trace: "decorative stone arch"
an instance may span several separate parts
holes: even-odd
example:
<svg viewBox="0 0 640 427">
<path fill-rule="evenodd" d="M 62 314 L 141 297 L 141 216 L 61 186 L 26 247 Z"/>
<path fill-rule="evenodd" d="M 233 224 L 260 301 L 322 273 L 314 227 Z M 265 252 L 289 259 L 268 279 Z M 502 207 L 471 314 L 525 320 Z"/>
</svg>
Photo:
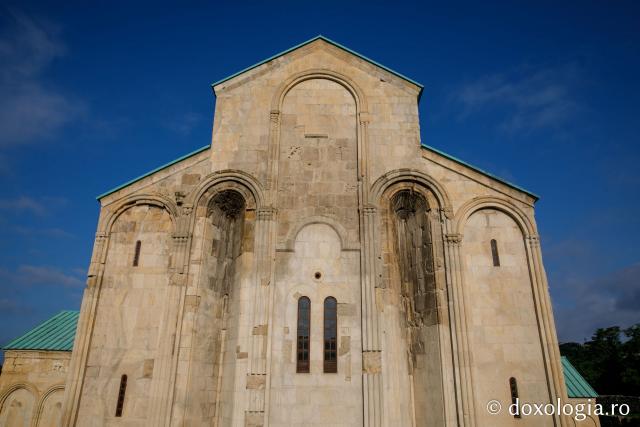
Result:
<svg viewBox="0 0 640 427">
<path fill-rule="evenodd" d="M 60 391 L 64 392 L 65 386 L 64 384 L 59 384 L 51 387 L 44 392 L 37 403 L 35 414 L 32 423 L 33 426 L 38 426 L 43 409 L 44 409 L 44 405 L 48 397 L 54 393 Z"/>
<path fill-rule="evenodd" d="M 176 225 L 176 220 L 178 216 L 178 210 L 175 202 L 165 195 L 159 194 L 140 194 L 128 197 L 121 201 L 118 206 L 114 209 L 112 213 L 107 216 L 103 222 L 103 225 L 99 231 L 110 233 L 114 223 L 115 223 L 119 216 L 132 207 L 140 205 L 148 205 L 161 208 L 167 211 L 171 219 L 174 229 Z"/>
<path fill-rule="evenodd" d="M 186 202 L 190 204 L 195 208 L 199 206 L 207 205 L 214 196 L 219 193 L 226 190 L 235 190 L 244 197 L 247 209 L 257 209 L 264 206 L 264 189 L 258 180 L 251 175 L 243 171 L 237 170 L 221 170 L 208 175 L 201 182 L 197 189 L 187 197 Z"/>
<path fill-rule="evenodd" d="M 34 397 L 34 400 L 37 402 L 40 396 L 38 391 L 36 387 L 31 384 L 27 383 L 15 383 L 5 389 L 0 395 L 0 409 L 2 408 L 7 398 L 15 391 L 19 389 L 25 389 L 30 392 L 31 392 Z"/>
<path fill-rule="evenodd" d="M 323 216 L 312 216 L 299 220 L 296 224 L 290 228 L 285 241 L 283 245 L 279 245 L 277 248 L 278 251 L 294 252 L 296 238 L 302 229 L 309 225 L 316 224 L 324 224 L 330 226 L 336 233 L 340 241 L 341 251 L 358 250 L 360 245 L 356 242 L 349 240 L 347 231 L 340 223 L 331 217 Z"/>
<path fill-rule="evenodd" d="M 463 234 L 464 228 L 470 216 L 477 211 L 484 209 L 496 209 L 506 214 L 514 220 L 520 229 L 524 238 L 537 236 L 537 232 L 533 222 L 522 210 L 507 199 L 491 196 L 482 196 L 473 199 L 464 204 L 456 213 L 453 222 L 453 232 L 459 235 Z"/>
<path fill-rule="evenodd" d="M 7 399 L 11 396 L 11 394 L 21 389 L 27 390 L 33 396 L 34 402 L 34 406 L 32 410 L 31 419 L 31 426 L 35 425 L 34 422 L 34 418 L 36 417 L 39 399 L 40 399 L 39 393 L 36 387 L 31 384 L 27 383 L 17 383 L 13 384 L 0 393 L 0 412 L 3 409 Z"/>
<path fill-rule="evenodd" d="M 380 207 L 384 206 L 383 199 L 390 199 L 393 195 L 399 191 L 407 189 L 424 190 L 430 190 L 436 198 L 439 208 L 445 213 L 446 217 L 451 219 L 453 216 L 453 211 L 450 199 L 444 187 L 434 179 L 425 173 L 414 169 L 404 168 L 387 172 L 378 178 L 373 184 L 371 188 L 371 201 Z"/>
<path fill-rule="evenodd" d="M 340 73 L 327 69 L 310 69 L 305 71 L 295 74 L 283 82 L 276 91 L 272 100 L 271 107 L 271 111 L 280 112 L 285 98 L 288 92 L 297 85 L 307 80 L 318 79 L 324 79 L 332 81 L 344 87 L 354 98 L 356 105 L 356 113 L 364 112 L 368 111 L 366 99 L 364 93 L 354 81 L 348 77 Z"/>
</svg>

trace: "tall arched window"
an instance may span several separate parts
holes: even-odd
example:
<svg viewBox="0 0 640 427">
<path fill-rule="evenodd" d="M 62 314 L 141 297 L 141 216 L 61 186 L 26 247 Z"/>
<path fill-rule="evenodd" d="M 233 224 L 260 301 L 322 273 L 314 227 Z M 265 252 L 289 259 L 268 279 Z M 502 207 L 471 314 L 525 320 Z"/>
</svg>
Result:
<svg viewBox="0 0 640 427">
<path fill-rule="evenodd" d="M 122 415 L 125 395 L 126 391 L 127 383 L 127 375 L 122 375 L 119 389 L 117 403 L 115 416 L 117 417 L 121 417 Z"/>
<path fill-rule="evenodd" d="M 492 256 L 493 260 L 493 266 L 500 266 L 500 262 L 498 250 L 497 245 L 497 241 L 493 238 L 490 243 Z"/>
<path fill-rule="evenodd" d="M 310 366 L 310 299 L 304 296 L 299 298 L 298 303 L 297 339 L 297 354 L 296 373 L 308 373 Z"/>
<path fill-rule="evenodd" d="M 331 297 L 327 297 L 324 302 L 324 373 L 337 373 L 337 302 L 335 298 Z"/>
<path fill-rule="evenodd" d="M 518 392 L 517 383 L 516 378 L 512 377 L 509 379 L 510 391 L 512 405 L 516 405 L 519 397 Z M 515 418 L 522 418 L 518 410 L 514 415 Z"/>
<path fill-rule="evenodd" d="M 136 243 L 135 248 L 135 250 L 133 262 L 133 266 L 137 266 L 139 265 L 139 261 L 141 248 L 141 242 L 139 239 Z"/>
</svg>

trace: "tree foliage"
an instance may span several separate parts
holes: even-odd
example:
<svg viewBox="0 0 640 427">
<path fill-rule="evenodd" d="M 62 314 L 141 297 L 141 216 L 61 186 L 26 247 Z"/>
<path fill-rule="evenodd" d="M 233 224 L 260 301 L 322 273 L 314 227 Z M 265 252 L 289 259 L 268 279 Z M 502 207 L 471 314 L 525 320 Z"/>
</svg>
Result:
<svg viewBox="0 0 640 427">
<path fill-rule="evenodd" d="M 570 361 L 600 395 L 611 395 L 640 396 L 640 323 L 625 329 L 616 326 L 598 329 L 589 340 L 582 344 L 573 342 L 561 344 L 560 349 L 562 355 L 567 357 Z"/>
</svg>

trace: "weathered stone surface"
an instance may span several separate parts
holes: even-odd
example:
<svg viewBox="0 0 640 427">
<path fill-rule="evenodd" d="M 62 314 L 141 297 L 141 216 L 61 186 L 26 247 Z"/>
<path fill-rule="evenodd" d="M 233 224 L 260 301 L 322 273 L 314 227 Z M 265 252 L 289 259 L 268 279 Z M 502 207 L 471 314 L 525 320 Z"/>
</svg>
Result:
<svg viewBox="0 0 640 427">
<path fill-rule="evenodd" d="M 320 39 L 217 85 L 212 147 L 102 198 L 100 218 L 90 269 L 91 285 L 85 294 L 64 404 L 65 425 L 109 425 L 120 421 L 126 425 L 255 426 L 335 425 L 398 426 L 420 425 L 435 426 L 509 426 L 525 422 L 508 417 L 487 418 L 484 408 L 490 397 L 508 401 L 508 377 L 517 376 L 522 396 L 544 403 L 564 395 L 546 281 L 537 242 L 532 196 L 440 154 L 421 147 L 417 100 L 421 89 L 413 83 Z M 324 373 L 324 300 L 330 296 L 337 300 L 336 350 L 338 374 Z M 298 333 L 298 299 L 309 297 L 309 373 L 296 373 Z M 121 375 L 128 377 L 122 418 L 114 417 Z M 501 265 L 494 268 L 489 247 L 490 239 L 497 239 Z M 560 421 L 545 417 L 527 425 L 560 425 Z M 133 265 L 136 242 L 141 241 L 138 267 Z M 36 405 L 21 391 L 24 405 Z"/>
<path fill-rule="evenodd" d="M 71 352 L 67 351 L 32 351 L 10 350 L 5 352 L 0 381 L 0 426 L 34 426 L 37 419 L 37 425 L 47 425 L 56 426 L 60 425 L 61 420 L 65 381 L 68 371 Z"/>
</svg>

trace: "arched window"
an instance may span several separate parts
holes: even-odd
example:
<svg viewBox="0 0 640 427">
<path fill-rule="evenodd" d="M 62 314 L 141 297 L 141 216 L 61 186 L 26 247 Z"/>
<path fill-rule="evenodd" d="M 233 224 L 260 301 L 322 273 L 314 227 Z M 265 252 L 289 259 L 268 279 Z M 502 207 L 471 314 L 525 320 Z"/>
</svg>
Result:
<svg viewBox="0 0 640 427">
<path fill-rule="evenodd" d="M 335 298 L 331 297 L 327 297 L 324 302 L 324 373 L 337 373 L 337 302 Z"/>
<path fill-rule="evenodd" d="M 491 251 L 493 260 L 493 266 L 500 266 L 500 262 L 498 250 L 497 245 L 497 241 L 493 238 L 490 243 L 491 247 Z"/>
<path fill-rule="evenodd" d="M 139 239 L 136 243 L 135 248 L 135 250 L 133 262 L 133 266 L 138 266 L 139 264 L 140 253 L 141 247 L 141 242 Z"/>
<path fill-rule="evenodd" d="M 512 376 L 509 380 L 510 392 L 512 405 L 516 405 L 519 396 L 518 395 L 517 380 L 513 377 Z M 516 411 L 514 415 L 515 418 L 521 418 L 519 411 Z"/>
<path fill-rule="evenodd" d="M 299 298 L 298 303 L 297 341 L 297 356 L 296 373 L 308 373 L 310 366 L 310 299 L 304 296 Z"/>
<path fill-rule="evenodd" d="M 119 389 L 115 416 L 117 417 L 121 417 L 122 415 L 125 395 L 127 384 L 127 375 L 122 375 Z"/>
</svg>

